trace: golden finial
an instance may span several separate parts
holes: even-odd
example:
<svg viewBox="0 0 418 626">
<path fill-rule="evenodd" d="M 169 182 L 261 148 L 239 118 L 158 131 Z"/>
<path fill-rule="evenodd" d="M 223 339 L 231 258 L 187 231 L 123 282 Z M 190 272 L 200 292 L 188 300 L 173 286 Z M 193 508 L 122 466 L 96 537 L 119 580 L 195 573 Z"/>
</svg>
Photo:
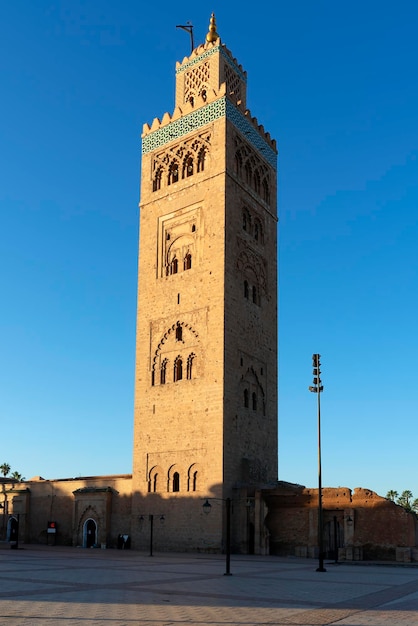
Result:
<svg viewBox="0 0 418 626">
<path fill-rule="evenodd" d="M 209 31 L 206 36 L 206 41 L 212 43 L 216 41 L 219 37 L 218 33 L 216 32 L 216 28 L 215 15 L 213 12 L 210 19 L 209 30 Z"/>
</svg>

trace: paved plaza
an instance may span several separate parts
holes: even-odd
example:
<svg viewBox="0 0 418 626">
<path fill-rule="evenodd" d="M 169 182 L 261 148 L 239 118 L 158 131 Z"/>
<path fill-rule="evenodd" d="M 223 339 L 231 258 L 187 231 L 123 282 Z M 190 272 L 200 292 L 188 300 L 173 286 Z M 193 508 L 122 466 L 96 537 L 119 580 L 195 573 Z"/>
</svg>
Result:
<svg viewBox="0 0 418 626">
<path fill-rule="evenodd" d="M 250 626 L 255 625 L 326 626 L 418 626 L 418 567 L 403 565 L 356 564 L 325 562 L 327 572 L 316 572 L 316 561 L 305 559 L 233 555 L 231 559 L 231 576 L 225 576 L 225 560 L 221 555 L 157 554 L 151 557 L 132 550 L 111 550 L 31 546 L 25 545 L 16 550 L 0 549 L 0 625 L 13 626 L 180 626 L 185 624 L 197 626 Z"/>
</svg>

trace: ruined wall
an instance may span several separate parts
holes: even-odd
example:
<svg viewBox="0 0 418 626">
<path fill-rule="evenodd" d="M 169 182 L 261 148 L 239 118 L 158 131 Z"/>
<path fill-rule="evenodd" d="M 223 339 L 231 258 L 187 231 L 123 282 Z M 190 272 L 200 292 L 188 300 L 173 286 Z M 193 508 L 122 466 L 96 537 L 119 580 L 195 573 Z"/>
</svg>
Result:
<svg viewBox="0 0 418 626">
<path fill-rule="evenodd" d="M 358 488 L 353 491 L 347 488 L 323 488 L 322 493 L 323 523 L 323 539 L 326 558 L 335 558 L 351 560 L 414 560 L 417 554 L 417 516 L 383 497 L 368 489 Z M 300 485 L 292 485 L 288 483 L 279 483 L 277 488 L 263 491 L 263 496 L 269 509 L 266 524 L 270 533 L 270 549 L 273 554 L 317 557 L 318 553 L 318 489 L 308 489 Z"/>
</svg>

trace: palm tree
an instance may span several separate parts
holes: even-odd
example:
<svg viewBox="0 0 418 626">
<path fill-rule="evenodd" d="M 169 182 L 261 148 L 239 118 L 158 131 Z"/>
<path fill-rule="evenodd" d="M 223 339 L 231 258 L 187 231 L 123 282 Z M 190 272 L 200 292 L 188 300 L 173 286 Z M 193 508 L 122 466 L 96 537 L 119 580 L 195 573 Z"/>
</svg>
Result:
<svg viewBox="0 0 418 626">
<path fill-rule="evenodd" d="M 17 471 L 15 471 L 11 473 L 11 479 L 12 477 L 15 481 L 20 482 L 24 481 L 26 479 Z"/>
<path fill-rule="evenodd" d="M 418 498 L 416 498 L 412 503 L 411 507 L 414 512 L 418 514 Z"/>
<path fill-rule="evenodd" d="M 2 463 L 4 464 L 0 465 L 0 473 L 2 474 L 4 478 L 9 474 L 11 468 L 9 464 L 7 463 Z"/>
<path fill-rule="evenodd" d="M 4 535 L 5 523 L 6 516 L 7 512 L 7 496 L 5 487 L 5 483 L 3 482 L 2 486 L 3 500 L 3 505 L 2 512 L 3 510 L 2 523 L 2 536 Z M 0 472 L 3 476 L 5 478 L 9 473 L 11 468 L 9 464 L 7 463 L 3 463 L 0 467 Z"/>
<path fill-rule="evenodd" d="M 397 504 L 398 504 L 407 510 L 410 511 L 412 510 L 411 501 L 413 497 L 412 491 L 408 490 L 404 490 L 401 494 L 397 500 Z"/>
<path fill-rule="evenodd" d="M 397 491 L 395 490 L 389 490 L 386 495 L 386 498 L 389 499 L 394 502 L 395 500 L 398 496 L 399 495 Z"/>
</svg>

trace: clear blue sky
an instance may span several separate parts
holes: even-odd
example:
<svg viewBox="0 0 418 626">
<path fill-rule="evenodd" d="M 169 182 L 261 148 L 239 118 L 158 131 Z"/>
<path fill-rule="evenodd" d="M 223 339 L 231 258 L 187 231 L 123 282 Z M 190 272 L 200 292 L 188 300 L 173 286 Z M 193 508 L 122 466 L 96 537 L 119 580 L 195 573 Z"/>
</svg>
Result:
<svg viewBox="0 0 418 626">
<path fill-rule="evenodd" d="M 279 371 L 279 478 L 313 487 L 317 485 L 316 397 L 310 393 L 312 352 L 322 354 L 322 458 L 324 486 L 368 487 L 383 495 L 390 489 L 409 489 L 418 497 L 416 458 L 418 435 L 418 274 L 418 163 L 417 2 L 384 0 L 265 2 L 224 2 L 176 4 L 165 0 L 148 8 L 129 0 L 15 0 L 1 3 L 0 42 L 0 237 L 1 259 L 0 459 L 28 478 L 38 474 L 50 478 L 131 472 L 140 151 L 141 125 L 174 110 L 174 64 L 190 53 L 189 37 L 175 25 L 192 21 L 197 45 L 204 40 L 211 12 L 215 10 L 220 37 L 248 73 L 248 107 L 279 144 Z"/>
</svg>

